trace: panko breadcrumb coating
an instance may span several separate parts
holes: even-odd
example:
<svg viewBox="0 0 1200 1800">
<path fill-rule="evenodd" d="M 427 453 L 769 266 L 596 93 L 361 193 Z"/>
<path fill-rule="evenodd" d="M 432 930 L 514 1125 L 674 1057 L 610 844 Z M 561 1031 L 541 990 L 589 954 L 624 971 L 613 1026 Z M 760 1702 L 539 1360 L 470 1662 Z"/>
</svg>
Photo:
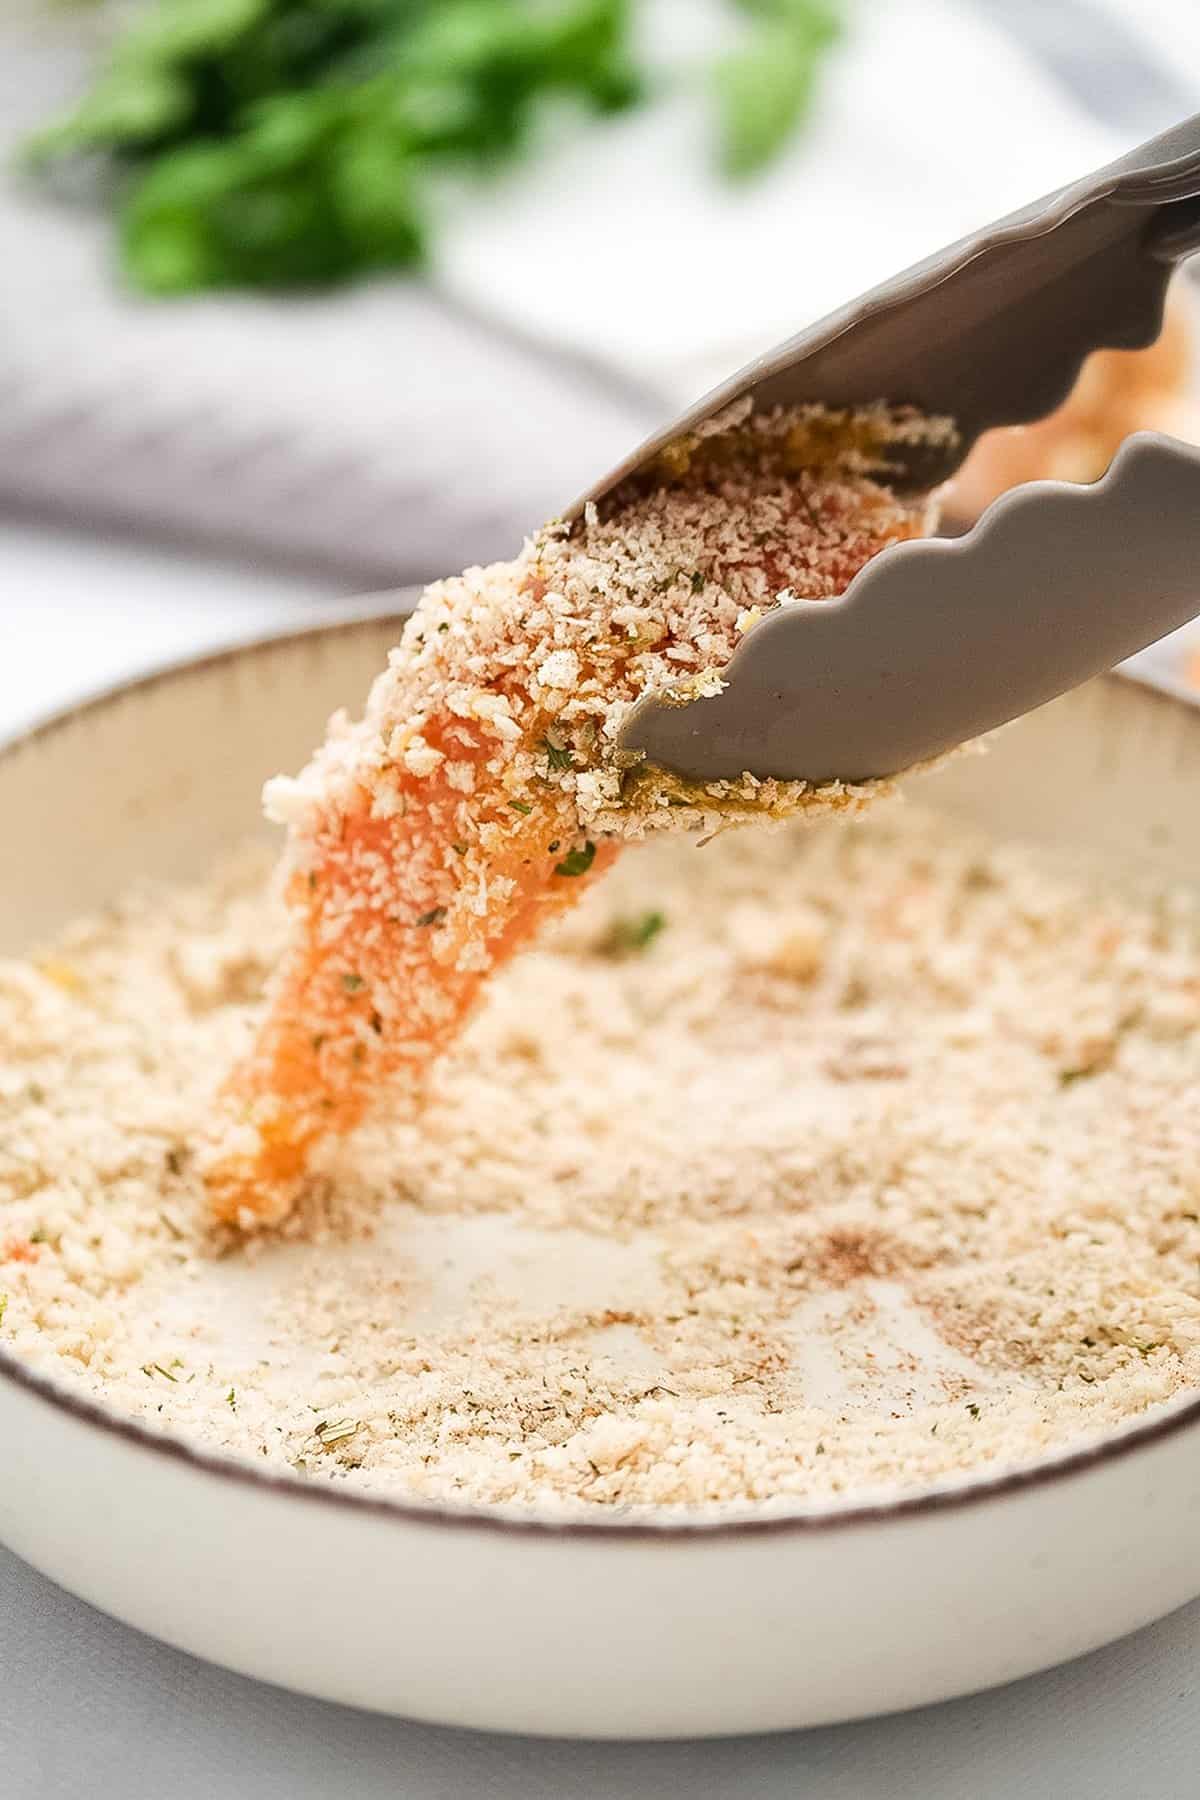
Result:
<svg viewBox="0 0 1200 1800">
<path fill-rule="evenodd" d="M 890 446 L 946 436 L 949 424 L 879 407 L 845 415 L 809 408 L 725 421 L 673 444 L 643 484 L 588 512 L 575 530 L 553 525 L 530 540 L 515 561 L 472 570 L 428 587 L 355 724 L 337 715 L 324 745 L 298 779 L 268 783 L 267 810 L 289 830 L 285 872 L 292 929 L 255 1047 L 227 1083 L 207 1180 L 216 1216 L 246 1226 L 281 1218 L 293 1204 L 316 1144 L 355 1127 L 384 1091 L 414 1081 L 458 1031 L 489 976 L 614 861 L 621 843 L 660 828 L 694 831 L 733 817 L 861 807 L 867 788 L 740 779 L 693 791 L 629 760 L 617 738 L 630 709 L 647 693 L 714 694 L 740 637 L 776 605 L 836 596 L 878 550 L 931 528 L 929 497 L 900 497 L 887 485 Z"/>
<path fill-rule="evenodd" d="M 66 931 L 32 963 L 0 962 L 0 1348 L 114 1412 L 259 1469 L 378 1498 L 519 1509 L 527 1516 L 751 1516 L 832 1501 L 886 1500 L 1075 1450 L 1200 1391 L 1200 914 L 1194 894 L 1127 896 L 1054 861 L 899 803 L 850 821 L 726 834 L 704 848 L 665 834 L 638 846 L 532 949 L 500 971 L 415 1110 L 381 1108 L 355 1139 L 323 1146 L 320 1172 L 281 1229 L 245 1240 L 209 1226 L 193 1149 L 222 1071 L 253 1021 L 287 924 L 259 845 L 188 889 L 141 889 Z"/>
</svg>

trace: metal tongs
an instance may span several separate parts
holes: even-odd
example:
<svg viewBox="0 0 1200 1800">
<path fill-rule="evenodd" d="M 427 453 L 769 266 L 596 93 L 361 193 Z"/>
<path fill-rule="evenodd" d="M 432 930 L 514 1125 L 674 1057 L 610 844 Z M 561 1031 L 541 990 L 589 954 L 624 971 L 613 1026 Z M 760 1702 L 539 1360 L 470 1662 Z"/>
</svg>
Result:
<svg viewBox="0 0 1200 1800">
<path fill-rule="evenodd" d="M 890 547 L 867 563 L 840 600 L 782 607 L 752 629 L 728 666 L 724 693 L 680 705 L 647 699 L 630 716 L 621 743 L 689 780 L 710 781 L 742 774 L 822 782 L 888 776 L 1013 719 L 1142 649 L 1200 612 L 1200 451 L 1156 433 L 1127 438 L 1104 478 L 1089 486 L 1035 481 L 1002 495 L 963 538 L 923 539 Z M 672 440 L 748 396 L 757 407 L 817 402 L 838 408 L 886 401 L 953 418 L 959 435 L 946 453 L 922 445 L 895 479 L 910 490 L 931 490 L 951 475 L 984 430 L 1034 421 L 1061 404 L 1093 349 L 1145 347 L 1159 335 L 1167 283 L 1176 263 L 1200 247 L 1200 119 L 1199 114 L 1118 161 L 959 242 L 884 284 L 751 364 L 646 443 L 575 504 L 569 518 L 632 478 Z"/>
</svg>

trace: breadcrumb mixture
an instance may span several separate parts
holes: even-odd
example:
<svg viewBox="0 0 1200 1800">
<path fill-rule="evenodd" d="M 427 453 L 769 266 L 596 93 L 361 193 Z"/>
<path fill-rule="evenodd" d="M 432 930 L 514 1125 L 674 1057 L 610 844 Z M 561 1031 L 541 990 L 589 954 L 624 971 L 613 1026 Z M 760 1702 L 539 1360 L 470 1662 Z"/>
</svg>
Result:
<svg viewBox="0 0 1200 1800">
<path fill-rule="evenodd" d="M 933 500 L 888 487 L 904 458 L 954 434 L 950 422 L 879 406 L 841 414 L 811 407 L 752 414 L 741 406 L 669 445 L 648 475 L 575 523 L 541 531 L 514 561 L 471 570 L 427 587 L 356 722 L 339 713 L 304 772 L 267 783 L 267 811 L 287 828 L 289 931 L 257 1039 L 225 1082 L 205 1172 L 215 1216 L 248 1229 L 280 1221 L 294 1205 L 320 1146 L 417 1084 L 460 1031 L 493 974 L 606 871 L 624 843 L 653 829 L 712 830 L 731 817 L 858 809 L 885 784 L 778 782 L 752 776 L 697 786 L 642 763 L 619 743 L 630 709 L 649 694 L 689 700 L 716 695 L 737 642 L 772 608 L 839 595 L 875 553 L 930 528 Z"/>
<path fill-rule="evenodd" d="M 665 837 L 635 848 L 538 947 L 510 964 L 433 1080 L 422 1112 L 375 1120 L 329 1152 L 285 1227 L 245 1244 L 210 1227 L 193 1153 L 219 1075 L 250 1038 L 285 923 L 260 850 L 246 852 L 197 890 L 146 892 L 72 931 L 36 962 L 0 964 L 0 1345 L 111 1406 L 208 1448 L 363 1493 L 581 1514 L 624 1508 L 734 1512 L 907 1491 L 1066 1449 L 1200 1386 L 1200 919 L 1185 897 L 1133 904 L 907 806 L 891 804 L 860 820 L 729 833 L 704 847 Z"/>
<path fill-rule="evenodd" d="M 426 779 L 466 756 L 456 775 L 456 827 L 468 841 L 468 871 L 480 825 L 475 797 L 488 784 L 471 755 L 480 729 L 486 735 L 488 783 L 501 782 L 506 796 L 544 812 L 553 802 L 568 801 L 574 836 L 638 838 L 655 829 L 710 830 L 729 816 L 854 806 L 873 786 L 756 780 L 714 782 L 685 794 L 657 771 L 635 771 L 617 748 L 618 735 L 636 703 L 648 693 L 692 699 L 721 692 L 723 672 L 746 632 L 780 605 L 837 597 L 880 549 L 933 530 L 938 504 L 927 492 L 899 494 L 887 484 L 897 446 L 937 445 L 955 434 L 950 421 L 877 405 L 846 414 L 809 406 L 753 414 L 739 406 L 669 447 L 636 488 L 622 488 L 570 530 L 555 522 L 530 538 L 519 557 L 429 584 L 373 689 L 362 720 L 336 719 L 328 740 L 301 775 L 268 784 L 268 813 L 291 828 L 290 851 L 306 867 L 331 802 L 353 810 L 365 786 L 376 817 L 392 817 L 406 778 Z M 442 716 L 456 722 L 459 737 L 433 744 L 425 730 Z M 463 876 L 462 858 L 448 864 L 450 901 Z M 478 848 L 495 852 L 495 842 L 483 836 Z"/>
</svg>

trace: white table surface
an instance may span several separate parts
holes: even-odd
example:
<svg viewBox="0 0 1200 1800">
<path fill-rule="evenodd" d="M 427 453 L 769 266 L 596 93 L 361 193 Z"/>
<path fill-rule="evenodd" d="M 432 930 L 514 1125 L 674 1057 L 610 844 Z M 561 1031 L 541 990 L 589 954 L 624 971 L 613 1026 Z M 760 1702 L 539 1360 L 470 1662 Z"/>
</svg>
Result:
<svg viewBox="0 0 1200 1800">
<path fill-rule="evenodd" d="M 283 1693 L 197 1662 L 104 1617 L 0 1550 L 0 1796 L 14 1800 L 341 1800 L 648 1800 L 677 1795 L 698 1800 L 1115 1800 L 1193 1800 L 1200 1791 L 1200 1603 L 1090 1658 L 996 1692 L 890 1719 L 787 1736 L 674 1745 L 567 1744 L 465 1733 L 376 1718 Z M 0 738 L 12 727 L 140 667 L 336 610 L 334 587 L 274 570 L 0 518 Z M 11 1451 L 0 1449 L 0 1479 Z"/>
</svg>

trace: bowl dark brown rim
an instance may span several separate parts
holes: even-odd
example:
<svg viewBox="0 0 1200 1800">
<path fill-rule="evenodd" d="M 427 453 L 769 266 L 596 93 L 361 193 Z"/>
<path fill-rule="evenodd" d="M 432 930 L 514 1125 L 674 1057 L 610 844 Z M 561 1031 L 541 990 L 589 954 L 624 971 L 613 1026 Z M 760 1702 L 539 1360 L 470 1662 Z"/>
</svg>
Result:
<svg viewBox="0 0 1200 1800">
<path fill-rule="evenodd" d="M 309 1485 L 296 1476 L 263 1472 L 252 1464 L 209 1453 L 107 1410 L 37 1372 L 0 1345 L 0 1377 L 65 1414 L 146 1451 L 160 1454 L 212 1476 L 320 1506 L 350 1509 L 414 1525 L 508 1533 L 554 1539 L 641 1539 L 662 1543 L 768 1534 L 823 1532 L 910 1519 L 973 1506 L 1086 1473 L 1200 1423 L 1200 1396 L 1145 1424 L 1130 1426 L 1092 1445 L 1020 1469 L 881 1502 L 790 1512 L 769 1517 L 628 1519 L 616 1518 L 553 1520 L 480 1507 L 442 1507 L 362 1495 L 330 1486 Z M 175 659 L 133 679 L 108 686 L 0 740 L 0 758 L 7 758 L 95 711 L 136 696 L 169 681 L 204 672 L 247 657 L 266 656 L 296 641 L 349 635 L 403 613 L 406 595 L 401 591 L 345 618 L 266 635 L 193 658 Z M 1196 696 L 1170 676 L 1122 670 L 1107 679 L 1129 680 L 1156 695 L 1162 703 L 1200 713 Z"/>
</svg>

